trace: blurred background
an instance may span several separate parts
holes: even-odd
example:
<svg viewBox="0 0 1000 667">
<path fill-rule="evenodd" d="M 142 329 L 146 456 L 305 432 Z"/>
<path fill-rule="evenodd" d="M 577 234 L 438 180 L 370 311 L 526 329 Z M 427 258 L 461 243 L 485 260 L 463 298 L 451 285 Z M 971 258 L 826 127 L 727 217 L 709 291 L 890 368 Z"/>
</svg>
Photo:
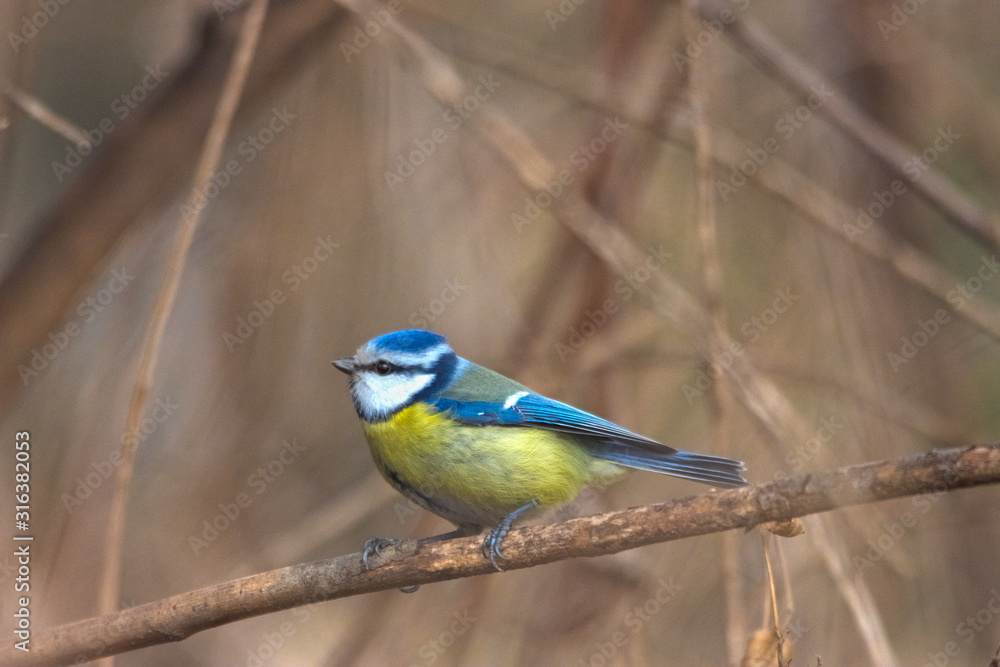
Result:
<svg viewBox="0 0 1000 667">
<path fill-rule="evenodd" d="M 1000 165 L 999 5 L 989 2 L 748 2 L 664 2 L 397 2 L 349 11 L 329 0 L 272 0 L 243 97 L 211 187 L 167 325 L 142 427 L 124 431 L 140 350 L 209 121 L 249 2 L 194 0 L 48 3 L 24 0 L 2 4 L 0 175 L 0 458 L 12 470 L 14 432 L 32 434 L 33 620 L 37 629 L 96 615 L 120 448 L 138 446 L 123 543 L 122 608 L 268 569 L 358 551 L 371 536 L 422 537 L 450 529 L 393 492 L 374 470 L 342 376 L 329 364 L 377 334 L 413 326 L 442 332 L 461 355 L 670 445 L 743 459 L 751 482 L 996 439 L 1000 322 L 996 213 Z M 761 538 L 753 532 L 708 536 L 590 559 L 325 603 L 226 625 L 183 641 L 119 656 L 119 665 L 707 665 L 774 664 L 750 638 L 773 623 Z M 984 488 L 863 506 L 808 518 L 799 538 L 770 538 L 779 613 L 796 664 L 987 664 L 1000 642 L 999 489 Z M 541 521 L 657 502 L 706 490 L 688 482 L 637 472 Z M 572 200 L 630 240 L 639 261 L 623 272 L 571 226 L 562 208 Z M 534 190 L 486 123 L 500 113 L 562 177 Z M 398 35 L 399 26 L 440 52 L 437 68 L 464 83 L 457 107 L 436 98 L 426 64 Z M 725 370 L 734 364 L 759 382 L 786 417 L 769 422 Z M 668 285 L 687 293 L 704 323 L 669 318 Z M 11 556 L 0 556 L 4 617 L 13 603 Z M 819 88 L 792 83 L 788 74 L 805 67 L 827 82 Z M 11 499 L 13 474 L 2 474 L 0 493 Z M 41 105 L 69 125 L 39 121 Z"/>
</svg>

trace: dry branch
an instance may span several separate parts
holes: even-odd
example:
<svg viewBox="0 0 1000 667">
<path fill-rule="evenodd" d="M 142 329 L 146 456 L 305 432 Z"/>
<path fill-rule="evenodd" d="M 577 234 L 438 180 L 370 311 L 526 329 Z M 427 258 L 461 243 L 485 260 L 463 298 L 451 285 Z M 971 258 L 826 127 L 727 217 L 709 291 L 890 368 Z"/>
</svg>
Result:
<svg viewBox="0 0 1000 667">
<path fill-rule="evenodd" d="M 507 570 L 521 569 L 575 557 L 606 555 L 637 547 L 808 515 L 841 507 L 1000 482 L 1000 444 L 940 450 L 889 461 L 875 462 L 775 481 L 748 488 L 709 493 L 664 503 L 601 514 L 549 525 L 526 527 L 510 531 L 504 542 Z M 480 537 L 471 537 L 422 546 L 407 540 L 384 555 L 374 570 L 364 571 L 357 553 L 257 574 L 178 595 L 122 611 L 38 632 L 32 640 L 30 654 L 6 646 L 0 653 L 0 665 L 40 665 L 110 655 L 186 638 L 198 632 L 234 621 L 312 603 L 408 586 L 494 573 L 489 561 L 482 557 Z"/>
<path fill-rule="evenodd" d="M 36 97 L 15 87 L 11 87 L 6 93 L 7 97 L 21 110 L 37 122 L 48 129 L 80 147 L 92 148 L 92 144 L 86 133 L 71 122 L 57 113 Z"/>
<path fill-rule="evenodd" d="M 103 271 L 105 258 L 124 236 L 173 195 L 193 169 L 212 118 L 222 82 L 228 71 L 240 21 L 228 19 L 208 25 L 201 50 L 185 68 L 170 72 L 160 97 L 132 113 L 106 140 L 49 213 L 35 228 L 36 237 L 0 286 L 0 407 L 2 411 L 20 384 L 17 365 L 29 362 L 33 347 L 45 341 L 48 334 L 56 330 L 79 292 Z M 273 5 L 266 22 L 254 65 L 249 72 L 244 102 L 237 113 L 237 122 L 250 116 L 264 103 L 270 101 L 281 86 L 299 76 L 305 64 L 330 43 L 331 33 L 348 14 L 336 4 L 323 0 L 284 0 Z"/>
<path fill-rule="evenodd" d="M 232 57 L 232 65 L 226 77 L 197 165 L 192 185 L 169 253 L 167 265 L 145 333 L 139 357 L 139 366 L 130 399 L 124 433 L 137 433 L 145 416 L 167 322 L 175 304 L 188 254 L 205 207 L 198 205 L 198 199 L 210 182 L 221 155 L 246 83 L 247 74 L 256 51 L 268 6 L 268 0 L 255 0 L 242 23 L 239 38 Z M 99 613 L 107 613 L 117 608 L 119 604 L 125 525 L 137 447 L 136 443 L 123 439 L 120 464 L 115 474 L 115 490 L 108 522 L 108 537 L 105 543 L 105 560 L 99 602 Z"/>
<path fill-rule="evenodd" d="M 726 35 L 760 65 L 800 93 L 807 94 L 818 89 L 836 90 L 829 80 L 782 47 L 778 40 L 757 23 L 734 12 L 729 5 L 718 0 L 689 0 L 690 4 L 707 20 L 716 20 L 724 11 L 733 17 L 727 24 Z M 816 110 L 842 130 L 874 158 L 897 174 L 905 175 L 904 167 L 917 153 L 861 110 L 845 94 L 836 94 Z M 995 251 L 1000 245 L 996 230 L 998 222 L 996 214 L 986 210 L 936 170 L 928 170 L 916 181 L 907 180 L 918 193 L 957 227 Z"/>
<path fill-rule="evenodd" d="M 803 214 L 807 220 L 818 223 L 828 231 L 842 238 L 859 250 L 882 262 L 902 279 L 942 302 L 948 303 L 950 292 L 969 278 L 954 275 L 929 255 L 912 244 L 877 226 L 863 228 L 857 225 L 857 214 L 848 203 L 780 158 L 773 157 L 754 174 L 754 179 L 760 186 Z M 954 312 L 995 340 L 1000 340 L 1000 309 L 980 294 L 970 294 Z M 738 163 L 744 158 L 748 143 L 723 127 L 713 126 L 713 156 L 720 164 L 727 167 Z M 682 122 L 687 119 L 685 115 L 678 115 Z M 692 115 L 691 122 L 693 132 L 695 120 Z"/>
</svg>

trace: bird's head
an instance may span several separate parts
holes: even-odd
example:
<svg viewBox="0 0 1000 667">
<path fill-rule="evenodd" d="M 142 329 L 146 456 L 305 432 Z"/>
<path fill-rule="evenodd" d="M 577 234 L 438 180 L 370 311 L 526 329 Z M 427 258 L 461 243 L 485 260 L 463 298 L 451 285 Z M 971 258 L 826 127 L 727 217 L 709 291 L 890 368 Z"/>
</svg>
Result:
<svg viewBox="0 0 1000 667">
<path fill-rule="evenodd" d="M 383 421 L 402 409 L 436 394 L 454 380 L 460 360 L 440 334 L 424 330 L 401 330 L 374 338 L 361 346 L 353 357 L 338 359 L 332 362 L 335 367 L 350 376 L 350 389 L 356 410 L 361 418 L 370 422 Z"/>
</svg>

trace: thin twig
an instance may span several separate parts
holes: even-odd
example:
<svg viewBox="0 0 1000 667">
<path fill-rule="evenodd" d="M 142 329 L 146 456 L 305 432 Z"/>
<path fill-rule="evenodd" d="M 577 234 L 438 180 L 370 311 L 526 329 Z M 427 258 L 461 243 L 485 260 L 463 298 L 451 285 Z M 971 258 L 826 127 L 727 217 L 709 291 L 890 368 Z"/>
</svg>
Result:
<svg viewBox="0 0 1000 667">
<path fill-rule="evenodd" d="M 144 417 L 167 321 L 172 310 L 183 274 L 188 251 L 204 209 L 197 204 L 210 180 L 221 155 L 246 79 L 257 46 L 269 0 L 255 0 L 245 16 L 239 41 L 233 55 L 232 66 L 226 78 L 215 114 L 196 168 L 192 187 L 170 252 L 164 277 L 142 344 L 138 371 L 129 405 L 125 434 L 137 433 Z M 117 467 L 114 492 L 109 519 L 106 553 L 99 602 L 101 613 L 108 613 L 118 608 L 125 520 L 137 446 L 136 439 L 125 437 L 123 441 L 121 464 Z"/>
<path fill-rule="evenodd" d="M 809 94 L 821 89 L 831 91 L 837 89 L 826 78 L 781 46 L 778 40 L 757 23 L 744 17 L 719 0 L 688 0 L 707 20 L 716 20 L 721 11 L 728 11 L 733 18 L 724 33 L 766 69 L 801 93 Z M 863 113 L 846 95 L 838 93 L 830 97 L 817 112 L 830 120 L 877 160 L 897 174 L 905 176 L 904 165 L 918 153 L 883 128 L 880 124 Z M 952 223 L 995 251 L 1000 249 L 1000 241 L 996 234 L 997 225 L 996 214 L 989 212 L 960 190 L 940 172 L 929 168 L 912 186 L 922 197 L 946 216 Z"/>
<path fill-rule="evenodd" d="M 781 628 L 774 575 L 767 540 L 767 533 L 762 527 L 758 526 L 758 530 L 761 540 L 761 544 L 765 560 L 769 586 L 769 593 L 776 645 L 777 661 L 779 667 L 787 667 L 787 662 L 784 658 L 784 635 Z"/>
<path fill-rule="evenodd" d="M 872 665 L 896 665 L 901 664 L 888 640 L 888 633 L 885 627 L 873 596 L 867 586 L 857 585 L 859 578 L 853 577 L 844 564 L 845 559 L 840 552 L 836 542 L 830 536 L 830 529 L 826 517 L 818 516 L 810 522 L 807 533 L 811 538 L 818 552 L 834 576 L 834 580 L 843 598 L 850 608 L 860 630 L 871 657 Z"/>
<path fill-rule="evenodd" d="M 186 185 L 215 110 L 220 84 L 229 66 L 236 39 L 237 14 L 230 14 L 225 21 L 208 20 L 202 29 L 202 46 L 187 65 L 171 71 L 158 94 L 129 115 L 97 148 L 86 164 L 76 169 L 59 200 L 33 226 L 33 238 L 0 284 L 0 411 L 8 406 L 17 389 L 39 380 L 19 376 L 19 371 L 50 332 L 57 330 L 80 297 L 79 292 L 98 278 L 111 251 L 128 233 L 175 196 L 177 189 Z M 296 78 L 319 53 L 327 54 L 332 33 L 349 14 L 328 0 L 285 0 L 272 6 L 237 118 L 251 116 L 282 87 Z"/>
<path fill-rule="evenodd" d="M 808 219 L 822 223 L 829 229 L 848 238 L 860 249 L 887 262 L 903 277 L 943 300 L 947 298 L 947 292 L 960 282 L 910 245 L 893 239 L 885 232 L 873 226 L 857 235 L 852 234 L 849 226 L 854 220 L 847 205 L 782 161 L 774 159 L 756 174 L 758 181 L 782 196 L 793 206 L 806 212 Z M 839 552 L 824 547 L 822 541 L 831 542 L 824 532 L 812 531 L 808 536 L 822 554 L 824 563 L 834 579 L 852 612 L 874 662 L 878 664 L 894 664 L 894 654 L 884 625 L 867 583 L 861 579 L 845 577 L 845 566 Z M 1000 333 L 1000 312 L 981 299 L 972 299 L 958 312 L 988 332 Z M 737 147 L 740 142 L 734 141 L 731 133 L 717 127 L 715 147 L 720 153 L 717 157 L 724 164 L 735 164 Z"/>
<path fill-rule="evenodd" d="M 783 540 L 772 540 L 777 558 L 782 579 L 785 582 L 791 582 L 791 577 L 788 565 L 788 560 L 785 555 L 783 544 Z M 790 590 L 790 586 L 786 586 L 784 598 L 784 610 L 786 618 L 791 622 L 795 612 L 795 602 Z"/>
<path fill-rule="evenodd" d="M 15 87 L 11 87 L 6 93 L 7 97 L 13 101 L 15 105 L 44 127 L 72 142 L 79 148 L 87 149 L 92 147 L 91 142 L 83 130 L 67 119 L 58 114 L 38 99 L 30 94 Z"/>
<path fill-rule="evenodd" d="M 521 569 L 576 557 L 600 556 L 653 544 L 793 518 L 844 507 L 1000 482 L 1000 443 L 984 446 L 938 450 L 893 460 L 867 463 L 770 482 L 761 485 L 688 497 L 661 504 L 633 508 L 547 525 L 520 528 L 510 531 L 504 540 L 505 569 Z M 383 553 L 373 570 L 365 570 L 357 553 L 262 573 L 192 591 L 104 616 L 36 632 L 30 653 L 19 652 L 8 643 L 0 651 L 0 665 L 51 664 L 118 653 L 184 639 L 200 631 L 247 618 L 307 604 L 407 586 L 496 573 L 489 561 L 482 557 L 480 537 L 472 537 L 422 545 L 409 540 Z"/>
<path fill-rule="evenodd" d="M 722 343 L 728 328 L 723 298 L 723 272 L 719 249 L 713 174 L 715 165 L 713 153 L 711 124 L 707 115 L 708 81 L 708 67 L 710 60 L 706 57 L 695 61 L 688 71 L 688 87 L 690 94 L 698 195 L 697 235 L 699 243 L 704 296 L 702 301 L 712 323 L 709 347 L 712 356 L 703 358 L 701 365 L 708 371 L 712 358 L 718 358 L 725 353 Z M 722 547 L 724 587 L 726 592 L 726 643 L 730 665 L 739 664 L 743 646 L 748 635 L 744 582 L 739 573 L 740 552 L 736 547 L 736 537 L 731 533 L 725 533 Z M 726 454 L 725 449 L 731 441 L 726 430 L 727 425 L 734 416 L 729 404 L 730 398 L 728 382 L 715 382 L 710 389 L 713 451 Z M 696 11 L 683 7 L 685 33 L 692 41 L 702 28 Z"/>
<path fill-rule="evenodd" d="M 854 209 L 840 198 L 781 159 L 773 156 L 754 174 L 755 181 L 805 215 L 808 220 L 819 223 L 827 230 L 851 243 L 853 247 L 885 263 L 903 279 L 943 302 L 949 303 L 949 294 L 965 283 L 968 277 L 956 277 L 932 258 L 909 243 L 895 237 L 876 224 L 858 223 L 858 215 Z M 955 313 L 996 340 L 1000 340 L 1000 308 L 985 299 L 980 294 L 962 291 L 961 306 L 953 309 Z M 716 127 L 714 148 L 716 160 L 725 165 L 737 164 L 744 158 L 747 143 L 725 129 Z"/>
</svg>

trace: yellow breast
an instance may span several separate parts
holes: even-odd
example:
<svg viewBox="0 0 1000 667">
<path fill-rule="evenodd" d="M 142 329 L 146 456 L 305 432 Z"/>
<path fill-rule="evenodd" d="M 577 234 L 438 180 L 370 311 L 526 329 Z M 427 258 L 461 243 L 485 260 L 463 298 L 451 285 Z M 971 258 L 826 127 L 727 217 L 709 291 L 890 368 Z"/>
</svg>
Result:
<svg viewBox="0 0 1000 667">
<path fill-rule="evenodd" d="M 453 507 L 467 506 L 484 510 L 479 514 L 500 517 L 534 500 L 542 507 L 559 505 L 571 501 L 585 484 L 592 481 L 604 481 L 622 471 L 613 464 L 592 459 L 584 449 L 565 434 L 527 427 L 465 426 L 448 418 L 425 404 L 416 404 L 399 412 L 385 422 L 362 424 L 375 462 L 383 475 L 392 482 L 391 474 L 425 496 L 446 502 Z M 477 523 L 471 516 L 467 522 Z"/>
</svg>

